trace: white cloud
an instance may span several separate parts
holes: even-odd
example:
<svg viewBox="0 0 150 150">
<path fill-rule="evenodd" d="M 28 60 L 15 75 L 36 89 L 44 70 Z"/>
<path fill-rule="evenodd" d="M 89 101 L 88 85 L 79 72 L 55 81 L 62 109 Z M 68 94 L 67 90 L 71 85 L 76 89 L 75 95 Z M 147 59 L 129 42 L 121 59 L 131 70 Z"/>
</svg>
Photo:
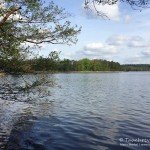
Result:
<svg viewBox="0 0 150 150">
<path fill-rule="evenodd" d="M 113 5 L 109 5 L 105 4 L 106 5 L 99 4 L 95 4 L 95 5 L 94 7 L 92 1 L 89 5 L 89 7 L 91 11 L 91 13 L 90 13 L 86 11 L 87 15 L 90 15 L 90 17 L 97 17 L 98 15 L 97 16 L 97 11 L 101 13 L 105 17 L 107 16 L 110 20 L 119 21 L 120 17 L 119 4 L 120 3 L 117 3 Z"/>
<path fill-rule="evenodd" d="M 150 53 L 147 53 L 141 52 L 141 54 L 137 54 L 133 56 L 128 56 L 130 57 L 125 58 L 124 63 L 127 64 L 150 64 L 150 58 L 149 60 L 150 56 Z"/>
<path fill-rule="evenodd" d="M 150 49 L 148 50 L 146 50 L 141 52 L 143 56 L 148 57 L 150 58 Z"/>
<path fill-rule="evenodd" d="M 94 53 L 109 54 L 113 54 L 117 53 L 117 48 L 115 46 L 101 43 L 102 42 L 97 42 L 99 43 L 90 43 L 85 46 L 84 49 L 86 52 L 87 53 L 91 54 Z"/>
<path fill-rule="evenodd" d="M 118 35 L 110 37 L 106 42 L 97 42 L 89 43 L 83 47 L 83 49 L 79 51 L 77 51 L 76 56 L 76 58 L 84 58 L 97 59 L 101 59 L 112 60 L 127 64 L 136 64 L 141 63 L 139 64 L 145 63 L 149 63 L 150 53 L 150 43 L 149 41 L 139 36 L 133 36 L 119 35 Z"/>
<path fill-rule="evenodd" d="M 125 46 L 129 48 L 146 48 L 146 49 L 150 48 L 150 41 L 146 40 L 140 36 L 129 36 L 119 35 L 115 35 L 117 36 L 113 36 L 107 39 L 106 42 L 111 45 L 118 46 Z"/>
<path fill-rule="evenodd" d="M 149 41 L 147 41 L 141 37 L 139 36 L 133 36 L 132 38 L 131 36 L 128 42 L 128 47 L 137 48 L 149 48 L 150 46 L 150 45 Z"/>
<path fill-rule="evenodd" d="M 103 48 L 103 44 L 101 43 L 90 43 L 86 45 L 85 48 L 86 49 L 95 50 Z"/>
<path fill-rule="evenodd" d="M 99 59 L 103 59 L 112 60 L 112 57 L 116 55 L 118 52 L 117 47 L 112 45 L 109 45 L 105 43 L 100 42 L 96 42 L 94 43 L 88 43 L 88 44 L 84 46 L 82 50 L 76 52 L 74 56 L 78 59 L 79 58 L 84 58 Z"/>
<path fill-rule="evenodd" d="M 116 35 L 118 36 L 113 36 L 107 39 L 106 42 L 110 45 L 117 45 L 115 46 L 123 45 L 128 41 L 128 37 L 123 35 Z"/>
<path fill-rule="evenodd" d="M 113 36 L 107 39 L 106 42 L 111 45 L 118 47 L 118 49 L 122 49 L 124 51 L 120 51 L 120 53 L 118 57 L 122 58 L 123 63 L 128 64 L 140 64 L 145 63 L 145 64 L 150 62 L 150 41 L 147 39 L 142 38 L 144 37 L 138 36 L 133 36 L 119 35 L 115 35 L 117 36 Z"/>
<path fill-rule="evenodd" d="M 142 63 L 142 57 L 139 55 L 134 55 L 136 56 L 126 58 L 124 61 L 125 64 L 140 64 L 141 61 Z"/>
</svg>

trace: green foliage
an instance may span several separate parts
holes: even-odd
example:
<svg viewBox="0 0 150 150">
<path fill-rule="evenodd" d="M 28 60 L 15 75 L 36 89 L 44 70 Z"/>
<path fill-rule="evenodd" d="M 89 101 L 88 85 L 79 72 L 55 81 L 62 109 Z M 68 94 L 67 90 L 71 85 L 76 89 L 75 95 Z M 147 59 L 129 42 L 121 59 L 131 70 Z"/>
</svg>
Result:
<svg viewBox="0 0 150 150">
<path fill-rule="evenodd" d="M 77 69 L 81 71 L 87 71 L 91 70 L 91 65 L 92 65 L 89 59 L 85 58 L 86 59 L 83 59 L 79 61 L 78 60 L 78 64 Z"/>
<path fill-rule="evenodd" d="M 122 69 L 121 65 L 119 63 L 111 61 L 101 60 L 98 59 L 92 60 L 87 59 L 87 58 L 79 60 L 78 61 L 66 59 L 62 60 L 59 59 L 59 53 L 58 53 L 54 51 L 50 53 L 49 57 L 45 58 L 41 56 L 39 58 L 31 60 L 26 61 L 26 64 L 30 63 L 32 65 L 32 69 L 31 69 L 33 72 L 38 71 L 42 71 L 55 72 L 59 71 L 61 72 L 76 71 L 121 71 Z"/>
<path fill-rule="evenodd" d="M 34 44 L 35 47 L 38 48 L 39 44 L 43 43 L 58 44 L 73 44 L 77 42 L 77 35 L 80 31 L 81 28 L 78 28 L 76 25 L 72 27 L 71 23 L 67 19 L 70 15 L 62 8 L 60 8 L 52 2 L 46 3 L 42 0 L 29 0 L 31 1 L 23 0 L 3 0 L 3 5 L 0 10 L 0 59 L 7 62 L 9 60 L 14 60 L 18 62 L 25 60 L 32 48 L 30 43 Z M 16 65 L 13 72 L 15 73 Z M 13 66 L 11 66 L 11 70 L 13 70 Z"/>
<path fill-rule="evenodd" d="M 34 62 L 33 70 L 38 71 L 56 71 L 58 69 L 57 65 L 58 67 L 59 57 L 59 53 L 55 52 L 57 51 L 52 51 L 48 56 L 47 58 L 44 58 L 41 56 L 38 58 L 32 61 Z"/>
<path fill-rule="evenodd" d="M 76 66 L 75 65 L 75 61 L 70 61 L 69 59 L 65 59 L 61 61 L 60 61 L 58 65 L 58 71 L 66 72 L 67 71 L 74 71 Z"/>
<path fill-rule="evenodd" d="M 73 60 L 66 59 L 62 60 L 58 59 L 45 58 L 41 57 L 37 59 L 36 62 L 40 62 L 41 63 L 36 63 L 36 70 L 33 66 L 33 70 L 39 71 L 43 70 L 40 68 L 44 68 L 45 71 L 49 71 L 53 72 L 58 71 L 62 72 L 77 71 L 150 71 L 150 65 L 139 65 L 141 64 L 134 65 L 136 64 L 128 65 L 121 65 L 117 62 L 110 61 L 99 59 L 94 59 L 92 60 L 85 58 L 77 61 Z M 51 52 L 57 54 L 58 57 L 60 55 L 56 52 Z M 44 61 L 41 61 L 42 60 Z"/>
<path fill-rule="evenodd" d="M 150 64 L 130 64 L 126 65 L 122 65 L 122 69 L 125 71 L 150 71 Z"/>
</svg>

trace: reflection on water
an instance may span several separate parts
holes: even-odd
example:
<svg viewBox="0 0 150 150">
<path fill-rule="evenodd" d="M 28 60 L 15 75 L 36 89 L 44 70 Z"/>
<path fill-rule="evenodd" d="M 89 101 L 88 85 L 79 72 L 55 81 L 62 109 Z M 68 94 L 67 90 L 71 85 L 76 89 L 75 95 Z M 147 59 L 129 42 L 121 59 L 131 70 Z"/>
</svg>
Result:
<svg viewBox="0 0 150 150">
<path fill-rule="evenodd" d="M 12 101 L 10 98 L 6 100 L 0 98 L 0 137 L 1 149 L 18 149 L 63 150 L 121 150 L 123 149 L 146 150 L 150 149 L 148 145 L 143 146 L 139 145 L 128 145 L 124 138 L 133 139 L 150 139 L 150 111 L 149 107 L 150 101 L 150 73 L 146 72 L 138 72 L 134 73 L 130 72 L 131 73 L 103 73 L 81 74 L 56 74 L 54 77 L 62 88 L 55 87 L 51 89 L 51 95 L 48 99 L 48 101 L 39 101 L 32 103 L 28 103 L 24 101 Z M 123 146 L 119 144 L 127 144 Z"/>
</svg>

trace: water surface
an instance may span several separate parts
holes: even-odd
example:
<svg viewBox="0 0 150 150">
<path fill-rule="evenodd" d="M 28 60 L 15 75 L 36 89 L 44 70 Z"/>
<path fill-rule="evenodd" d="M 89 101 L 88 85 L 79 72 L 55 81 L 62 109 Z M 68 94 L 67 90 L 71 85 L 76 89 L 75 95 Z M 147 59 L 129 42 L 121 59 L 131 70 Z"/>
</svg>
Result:
<svg viewBox="0 0 150 150">
<path fill-rule="evenodd" d="M 150 122 L 150 72 L 121 72 L 119 73 L 90 73 L 86 74 L 82 73 L 58 74 L 54 75 L 53 78 L 57 79 L 58 86 L 51 88 L 51 96 L 46 98 L 49 100 L 39 102 L 39 100 L 33 103 L 29 103 L 25 101 L 15 101 L 9 97 L 6 101 L 1 95 L 0 104 L 0 137 L 1 149 L 5 149 L 4 146 L 11 150 L 16 149 L 54 150 L 126 150 L 130 149 L 137 150 L 137 149 L 144 150 L 149 150 L 150 148 Z M 1 87 L 2 91 L 7 91 Z M 142 141 L 138 141 L 136 140 L 146 139 Z"/>
</svg>

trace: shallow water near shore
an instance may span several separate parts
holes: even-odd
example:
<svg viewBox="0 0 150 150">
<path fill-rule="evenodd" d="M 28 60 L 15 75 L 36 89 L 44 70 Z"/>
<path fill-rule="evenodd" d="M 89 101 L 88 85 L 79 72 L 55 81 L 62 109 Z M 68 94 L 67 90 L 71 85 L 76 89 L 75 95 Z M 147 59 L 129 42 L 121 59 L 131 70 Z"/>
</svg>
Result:
<svg viewBox="0 0 150 150">
<path fill-rule="evenodd" d="M 34 103 L 30 103 L 20 100 L 19 102 L 9 98 L 5 100 L 1 95 L 5 91 L 1 86 L 0 111 L 0 149 L 16 150 L 20 149 L 37 150 L 103 150 L 150 150 L 150 76 L 150 72 L 117 72 L 109 73 L 83 73 L 55 74 L 53 77 L 59 86 L 50 87 L 51 96 L 47 97 L 48 100 L 44 101 L 40 101 L 37 99 Z M 2 77 L 1 80 L 6 77 Z M 15 80 L 13 81 L 17 82 L 19 81 Z"/>
</svg>

